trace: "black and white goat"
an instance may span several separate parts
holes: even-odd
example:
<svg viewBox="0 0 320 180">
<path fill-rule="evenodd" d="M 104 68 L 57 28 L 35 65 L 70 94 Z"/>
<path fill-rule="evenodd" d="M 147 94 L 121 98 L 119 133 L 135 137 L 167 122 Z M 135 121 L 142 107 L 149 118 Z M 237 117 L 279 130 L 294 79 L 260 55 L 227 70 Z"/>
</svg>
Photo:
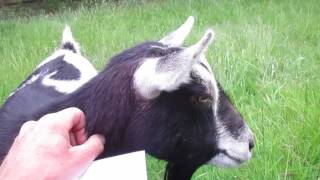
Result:
<svg viewBox="0 0 320 180">
<path fill-rule="evenodd" d="M 1 111 L 10 114 L 22 114 L 26 111 L 37 111 L 40 107 L 46 106 L 54 101 L 59 97 L 73 92 L 97 74 L 97 71 L 87 59 L 81 56 L 79 44 L 74 40 L 69 26 L 66 26 L 63 32 L 61 47 L 40 63 L 34 71 L 25 81 L 21 83 L 15 91 L 10 94 Z M 13 107 L 19 107 L 17 108 L 11 108 Z"/>
<path fill-rule="evenodd" d="M 34 71 L 34 72 L 30 74 L 28 78 L 19 85 L 15 91 L 11 93 L 1 109 L 0 110 L 0 126 L 9 123 L 9 124 L 14 122 L 9 122 L 1 123 L 8 118 L 14 118 L 14 115 L 18 117 L 29 112 L 35 112 L 42 108 L 47 106 L 63 96 L 71 93 L 78 89 L 85 83 L 98 74 L 96 70 L 88 60 L 81 55 L 79 44 L 74 40 L 69 26 L 66 26 L 63 32 L 61 47 L 48 57 L 41 62 Z M 12 135 L 9 135 L 8 138 L 2 138 L 0 141 L 1 152 L 0 153 L 0 162 L 2 161 L 4 154 L 7 150 L 8 146 L 11 142 Z M 12 129 L 10 133 L 16 133 L 16 129 Z M 17 124 L 16 128 L 20 128 L 21 124 Z M 7 127 L 0 127 L 1 131 Z"/>
<path fill-rule="evenodd" d="M 206 59 L 204 53 L 214 38 L 214 33 L 211 29 L 206 32 L 199 42 L 187 48 L 180 47 L 191 30 L 194 21 L 194 17 L 189 17 L 187 21 L 174 32 L 157 42 L 146 42 L 126 50 L 112 58 L 105 69 L 73 93 L 61 97 L 53 103 L 42 108 L 31 108 L 38 102 L 30 98 L 28 103 L 31 109 L 22 109 L 20 104 L 5 105 L 4 109 L 16 109 L 20 111 L 0 111 L 0 154 L 3 158 L 22 124 L 31 119 L 38 119 L 45 114 L 58 111 L 68 107 L 77 107 L 84 111 L 86 117 L 88 134 L 99 133 L 107 137 L 105 150 L 100 157 L 106 157 L 144 149 L 150 154 L 158 158 L 168 161 L 165 179 L 190 179 L 197 168 L 206 163 L 222 166 L 238 166 L 251 158 L 253 145 L 253 137 L 252 133 L 215 78 L 209 64 Z"/>
</svg>

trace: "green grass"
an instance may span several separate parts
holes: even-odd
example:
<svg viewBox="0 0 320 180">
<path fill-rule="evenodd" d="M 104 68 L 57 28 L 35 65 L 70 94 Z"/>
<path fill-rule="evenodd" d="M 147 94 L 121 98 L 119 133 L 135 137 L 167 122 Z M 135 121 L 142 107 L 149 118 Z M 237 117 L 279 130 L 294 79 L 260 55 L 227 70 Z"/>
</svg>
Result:
<svg viewBox="0 0 320 180">
<path fill-rule="evenodd" d="M 190 15 L 194 15 L 196 19 L 195 26 L 186 44 L 191 44 L 201 37 L 206 28 L 211 27 L 216 31 L 216 43 L 210 47 L 207 57 L 217 77 L 223 86 L 230 95 L 256 136 L 257 142 L 253 158 L 249 163 L 237 169 L 222 169 L 210 166 L 203 166 L 194 174 L 193 179 L 307 179 L 320 179 L 320 34 L 320 18 L 319 14 L 320 4 L 319 0 L 285 0 L 281 1 L 273 0 L 214 0 L 188 1 L 180 0 L 174 1 L 164 0 L 159 2 L 153 1 L 132 1 L 115 4 L 108 2 L 90 4 L 89 8 L 83 4 L 77 4 L 76 8 L 53 6 L 54 12 L 43 9 L 39 11 L 32 11 L 33 16 L 25 17 L 22 12 L 7 14 L 0 21 L 0 103 L 4 102 L 9 93 L 32 71 L 37 64 L 59 46 L 62 31 L 65 24 L 71 24 L 74 35 L 82 46 L 82 52 L 98 69 L 102 69 L 107 60 L 113 55 L 139 42 L 147 40 L 156 40 L 179 25 Z M 164 171 L 164 163 L 148 156 L 148 173 L 151 180 L 162 179 Z M 2 14 L 11 12 L 0 10 Z"/>
</svg>

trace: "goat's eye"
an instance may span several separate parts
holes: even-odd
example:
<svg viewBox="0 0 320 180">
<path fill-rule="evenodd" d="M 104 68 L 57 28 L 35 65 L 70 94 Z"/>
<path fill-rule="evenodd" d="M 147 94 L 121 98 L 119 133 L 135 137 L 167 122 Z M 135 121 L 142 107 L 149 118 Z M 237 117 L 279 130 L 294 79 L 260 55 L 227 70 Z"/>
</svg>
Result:
<svg viewBox="0 0 320 180">
<path fill-rule="evenodd" d="M 208 95 L 196 95 L 191 98 L 191 99 L 194 103 L 199 104 L 207 104 L 211 102 L 212 101 L 212 97 Z"/>
</svg>

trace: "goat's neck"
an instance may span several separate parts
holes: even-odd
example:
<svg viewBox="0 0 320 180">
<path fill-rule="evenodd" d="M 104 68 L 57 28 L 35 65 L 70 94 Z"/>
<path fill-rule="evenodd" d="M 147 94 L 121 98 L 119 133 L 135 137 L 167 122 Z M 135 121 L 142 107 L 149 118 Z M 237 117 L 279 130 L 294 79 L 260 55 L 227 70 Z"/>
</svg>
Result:
<svg viewBox="0 0 320 180">
<path fill-rule="evenodd" d="M 114 72 L 105 70 L 99 74 L 75 92 L 69 95 L 54 106 L 48 111 L 54 112 L 69 107 L 77 107 L 85 113 L 86 119 L 86 127 L 88 135 L 91 135 L 97 133 L 101 134 L 107 137 L 109 144 L 120 142 L 125 130 L 126 125 L 124 124 L 128 121 L 133 108 L 133 99 L 131 87 L 131 77 L 126 73 L 121 74 Z M 117 143 L 110 146 L 117 146 Z"/>
</svg>

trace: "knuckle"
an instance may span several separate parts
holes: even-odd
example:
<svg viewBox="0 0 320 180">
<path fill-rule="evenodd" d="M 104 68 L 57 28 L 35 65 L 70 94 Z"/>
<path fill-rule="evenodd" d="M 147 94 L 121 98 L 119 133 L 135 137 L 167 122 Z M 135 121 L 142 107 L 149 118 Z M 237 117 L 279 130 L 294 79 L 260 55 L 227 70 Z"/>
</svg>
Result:
<svg viewBox="0 0 320 180">
<path fill-rule="evenodd" d="M 22 134 L 28 131 L 29 131 L 35 127 L 36 123 L 36 121 L 31 121 L 33 120 L 29 121 L 28 121 L 23 124 L 20 129 L 20 133 L 18 134 L 21 134 L 22 132 Z"/>
<path fill-rule="evenodd" d="M 36 121 L 33 121 L 32 120 L 25 122 L 22 126 L 22 128 L 25 128 L 34 126 L 36 123 Z"/>
<path fill-rule="evenodd" d="M 68 108 L 65 110 L 72 111 L 75 113 L 83 113 L 79 108 L 75 107 L 69 107 L 71 108 Z"/>
<path fill-rule="evenodd" d="M 49 148 L 49 149 L 53 148 L 56 149 L 54 148 L 60 149 L 56 147 L 61 147 L 64 143 L 64 138 L 58 135 L 52 135 L 51 133 L 51 135 L 47 137 L 48 141 L 45 141 L 43 145 L 44 148 Z"/>
<path fill-rule="evenodd" d="M 48 114 L 46 115 L 41 118 L 40 117 L 39 123 L 40 125 L 49 129 L 54 130 L 58 128 L 59 128 L 59 126 L 56 121 L 57 120 L 57 116 L 56 118 L 55 114 Z"/>
<path fill-rule="evenodd" d="M 47 114 L 43 116 L 39 119 L 39 122 L 43 122 L 53 118 L 54 116 L 54 114 L 52 113 L 48 113 L 50 114 Z"/>
</svg>

